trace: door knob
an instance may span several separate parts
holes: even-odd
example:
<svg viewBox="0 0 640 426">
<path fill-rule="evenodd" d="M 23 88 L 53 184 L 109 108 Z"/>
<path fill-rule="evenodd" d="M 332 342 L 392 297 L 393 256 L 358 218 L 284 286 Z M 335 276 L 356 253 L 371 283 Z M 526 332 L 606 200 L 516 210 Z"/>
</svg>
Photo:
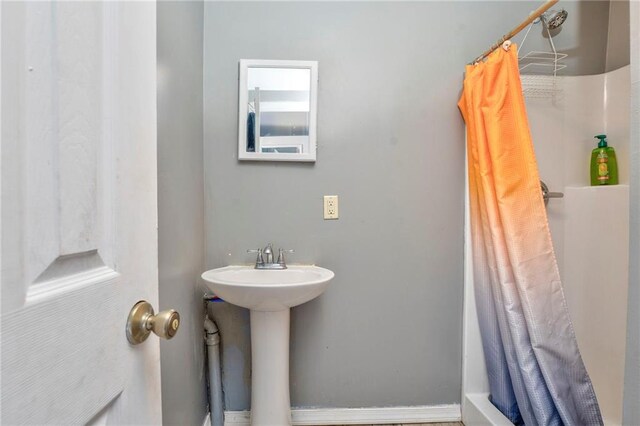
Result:
<svg viewBox="0 0 640 426">
<path fill-rule="evenodd" d="M 143 301 L 139 301 L 134 305 L 129 314 L 126 327 L 126 333 L 128 341 L 134 345 L 144 342 L 152 331 L 158 336 L 166 339 L 170 339 L 175 336 L 180 324 L 180 317 L 177 311 L 172 309 L 160 312 L 156 315 L 150 303 Z"/>
</svg>

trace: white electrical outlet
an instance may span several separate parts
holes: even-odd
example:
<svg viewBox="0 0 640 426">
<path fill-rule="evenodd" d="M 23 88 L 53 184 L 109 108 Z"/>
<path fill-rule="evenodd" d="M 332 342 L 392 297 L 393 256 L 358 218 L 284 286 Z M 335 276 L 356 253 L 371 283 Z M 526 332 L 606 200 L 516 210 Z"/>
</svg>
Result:
<svg viewBox="0 0 640 426">
<path fill-rule="evenodd" d="M 324 195 L 324 219 L 326 220 L 339 219 L 338 208 L 338 195 Z"/>
</svg>

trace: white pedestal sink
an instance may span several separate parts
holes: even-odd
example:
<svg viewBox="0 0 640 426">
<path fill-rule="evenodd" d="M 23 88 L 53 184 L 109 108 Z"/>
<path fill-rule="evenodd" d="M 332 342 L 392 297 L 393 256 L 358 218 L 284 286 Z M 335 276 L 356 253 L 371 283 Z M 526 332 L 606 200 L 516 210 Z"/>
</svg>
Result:
<svg viewBox="0 0 640 426">
<path fill-rule="evenodd" d="M 251 425 L 256 426 L 282 426 L 291 424 L 289 385 L 289 348 L 290 308 L 306 302 L 318 296 L 324 292 L 334 275 L 333 271 L 315 266 L 299 265 L 292 265 L 284 270 L 263 270 L 255 269 L 251 266 L 231 266 L 210 270 L 201 275 L 212 292 L 229 303 L 250 309 L 252 363 Z"/>
</svg>

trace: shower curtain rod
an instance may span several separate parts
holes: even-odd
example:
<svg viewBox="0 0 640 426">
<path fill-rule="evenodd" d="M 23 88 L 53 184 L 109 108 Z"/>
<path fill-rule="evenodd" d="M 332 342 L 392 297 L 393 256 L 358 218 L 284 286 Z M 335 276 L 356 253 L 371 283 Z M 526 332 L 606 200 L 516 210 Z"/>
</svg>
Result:
<svg viewBox="0 0 640 426">
<path fill-rule="evenodd" d="M 470 64 L 474 64 L 481 61 L 496 49 L 500 47 L 505 41 L 510 39 L 516 35 L 531 23 L 559 1 L 560 0 L 548 0 L 542 5 L 537 9 L 531 13 L 527 19 L 522 22 L 516 27 L 506 34 L 481 55 L 474 59 Z"/>
</svg>

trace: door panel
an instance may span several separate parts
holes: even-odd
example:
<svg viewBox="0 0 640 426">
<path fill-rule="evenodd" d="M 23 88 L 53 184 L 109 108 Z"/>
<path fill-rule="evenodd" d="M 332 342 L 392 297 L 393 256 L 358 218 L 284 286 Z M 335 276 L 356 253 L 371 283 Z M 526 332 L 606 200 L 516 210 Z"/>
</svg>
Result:
<svg viewBox="0 0 640 426">
<path fill-rule="evenodd" d="M 44 298 L 3 318 L 2 329 L 2 424 L 58 424 L 85 423 L 125 389 L 125 374 L 121 367 L 123 354 L 118 344 L 114 348 L 106 347 L 106 343 L 122 337 L 120 327 L 105 327 L 102 321 L 110 321 L 114 324 L 118 323 L 121 302 L 114 288 L 118 285 L 118 275 L 108 272 L 102 276 L 96 275 L 93 282 L 85 279 L 81 288 Z M 97 308 L 95 300 L 100 300 Z"/>
<path fill-rule="evenodd" d="M 57 424 L 84 423 L 98 419 L 104 424 L 161 423 L 158 338 L 153 338 L 135 348 L 127 343 L 125 326 L 129 309 L 142 298 L 157 306 L 156 119 L 155 3 L 127 2 L 18 2 L 0 4 L 2 53 L 2 231 L 1 424 Z"/>
</svg>

